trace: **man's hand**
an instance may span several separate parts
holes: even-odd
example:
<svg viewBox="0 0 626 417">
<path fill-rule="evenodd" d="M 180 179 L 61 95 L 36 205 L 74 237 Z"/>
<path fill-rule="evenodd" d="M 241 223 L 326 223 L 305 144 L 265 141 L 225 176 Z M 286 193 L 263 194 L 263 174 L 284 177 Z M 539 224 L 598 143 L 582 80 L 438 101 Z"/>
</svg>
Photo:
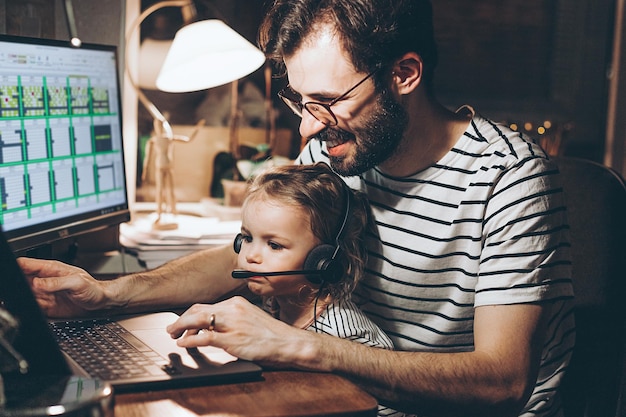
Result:
<svg viewBox="0 0 626 417">
<path fill-rule="evenodd" d="M 91 311 L 106 308 L 107 298 L 105 289 L 106 283 L 98 281 L 82 269 L 56 261 L 20 257 L 18 262 L 29 282 L 39 304 L 45 314 L 51 317 L 71 317 L 87 315 Z"/>
<path fill-rule="evenodd" d="M 175 322 L 166 328 L 173 338 L 178 338 L 178 345 L 186 348 L 210 345 L 222 348 L 236 357 L 253 361 L 266 365 L 277 366 L 281 364 L 291 364 L 301 344 L 297 342 L 313 334 L 288 325 L 274 318 L 242 297 L 234 297 L 215 304 L 196 304 L 191 307 Z"/>
</svg>

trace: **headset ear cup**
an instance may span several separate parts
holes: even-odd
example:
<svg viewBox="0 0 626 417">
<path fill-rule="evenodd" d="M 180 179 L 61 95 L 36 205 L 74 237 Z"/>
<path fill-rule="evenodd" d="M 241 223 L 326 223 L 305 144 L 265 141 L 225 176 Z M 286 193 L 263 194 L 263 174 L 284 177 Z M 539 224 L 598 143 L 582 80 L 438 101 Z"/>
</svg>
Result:
<svg viewBox="0 0 626 417">
<path fill-rule="evenodd" d="M 321 272 L 318 274 L 307 274 L 306 277 L 311 283 L 320 284 L 323 282 L 330 283 L 337 283 L 342 277 L 343 273 L 340 262 L 337 260 L 332 258 L 336 248 L 328 244 L 317 246 L 310 251 L 305 261 L 304 266 L 304 270 L 315 270 Z"/>
<path fill-rule="evenodd" d="M 238 233 L 235 238 L 233 244 L 233 246 L 234 252 L 238 254 L 241 250 L 242 245 L 243 241 L 243 235 L 240 233 Z"/>
</svg>

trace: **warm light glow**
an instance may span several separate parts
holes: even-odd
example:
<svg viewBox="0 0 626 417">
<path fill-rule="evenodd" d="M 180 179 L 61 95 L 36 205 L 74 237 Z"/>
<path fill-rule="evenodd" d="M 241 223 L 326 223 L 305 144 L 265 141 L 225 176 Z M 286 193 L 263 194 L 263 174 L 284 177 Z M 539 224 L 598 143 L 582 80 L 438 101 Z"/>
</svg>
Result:
<svg viewBox="0 0 626 417">
<path fill-rule="evenodd" d="M 516 131 L 518 130 L 518 125 L 514 123 L 513 122 L 510 126 L 511 130 Z"/>
<path fill-rule="evenodd" d="M 533 127 L 532 123 L 528 122 L 527 121 L 524 125 L 525 130 L 530 131 L 534 128 Z"/>
<path fill-rule="evenodd" d="M 263 65 L 265 61 L 265 56 L 260 50 L 220 20 L 206 20 L 191 24 L 180 29 L 177 33 L 156 82 L 158 89 L 168 92 L 186 92 L 207 89 L 228 83 L 241 78 L 251 73 Z"/>
<path fill-rule="evenodd" d="M 550 129 L 552 126 L 552 125 L 551 121 L 547 120 L 545 121 L 544 121 L 543 125 L 546 129 Z"/>
<path fill-rule="evenodd" d="M 156 81 L 169 50 L 172 43 L 172 40 L 157 40 L 150 38 L 146 38 L 141 44 L 139 48 L 139 68 L 137 80 L 137 83 L 139 87 L 148 89 L 157 90 Z"/>
<path fill-rule="evenodd" d="M 546 131 L 546 130 L 543 126 L 539 126 L 537 130 L 538 134 L 543 135 Z"/>
</svg>

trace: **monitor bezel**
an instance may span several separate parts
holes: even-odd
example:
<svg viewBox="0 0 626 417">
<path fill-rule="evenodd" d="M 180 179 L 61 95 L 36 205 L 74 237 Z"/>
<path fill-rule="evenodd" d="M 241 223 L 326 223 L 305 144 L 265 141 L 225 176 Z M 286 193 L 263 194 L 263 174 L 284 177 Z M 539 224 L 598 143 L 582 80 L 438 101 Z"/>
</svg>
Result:
<svg viewBox="0 0 626 417">
<path fill-rule="evenodd" d="M 122 142 L 121 151 L 124 182 L 124 203 L 114 205 L 84 213 L 71 215 L 66 217 L 50 221 L 44 224 L 27 226 L 8 230 L 4 227 L 4 234 L 9 244 L 14 251 L 25 251 L 53 243 L 57 241 L 87 233 L 99 231 L 131 220 L 131 215 L 129 204 L 129 187 L 126 169 L 126 158 L 123 144 L 122 105 L 119 59 L 117 46 L 104 44 L 90 43 L 83 43 L 78 47 L 72 45 L 69 41 L 53 39 L 27 37 L 4 34 L 0 34 L 0 42 L 58 47 L 70 49 L 88 49 L 112 52 L 116 63 L 116 73 L 117 105 L 119 111 L 118 120 Z"/>
</svg>

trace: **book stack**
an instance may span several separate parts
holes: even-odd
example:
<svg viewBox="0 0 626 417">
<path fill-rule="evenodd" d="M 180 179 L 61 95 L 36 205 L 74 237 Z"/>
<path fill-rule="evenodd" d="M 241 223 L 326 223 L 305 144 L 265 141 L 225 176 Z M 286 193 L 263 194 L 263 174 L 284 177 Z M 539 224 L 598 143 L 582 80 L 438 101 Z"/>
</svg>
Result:
<svg viewBox="0 0 626 417">
<path fill-rule="evenodd" d="M 156 230 L 152 227 L 157 215 L 153 213 L 148 215 L 138 216 L 128 223 L 120 224 L 120 242 L 128 252 L 132 253 L 147 269 L 153 269 L 171 260 L 199 250 L 233 243 L 236 234 L 240 232 L 241 220 L 233 220 L 223 221 L 216 217 L 204 217 L 182 214 L 175 217 L 178 227 L 173 230 Z"/>
</svg>

